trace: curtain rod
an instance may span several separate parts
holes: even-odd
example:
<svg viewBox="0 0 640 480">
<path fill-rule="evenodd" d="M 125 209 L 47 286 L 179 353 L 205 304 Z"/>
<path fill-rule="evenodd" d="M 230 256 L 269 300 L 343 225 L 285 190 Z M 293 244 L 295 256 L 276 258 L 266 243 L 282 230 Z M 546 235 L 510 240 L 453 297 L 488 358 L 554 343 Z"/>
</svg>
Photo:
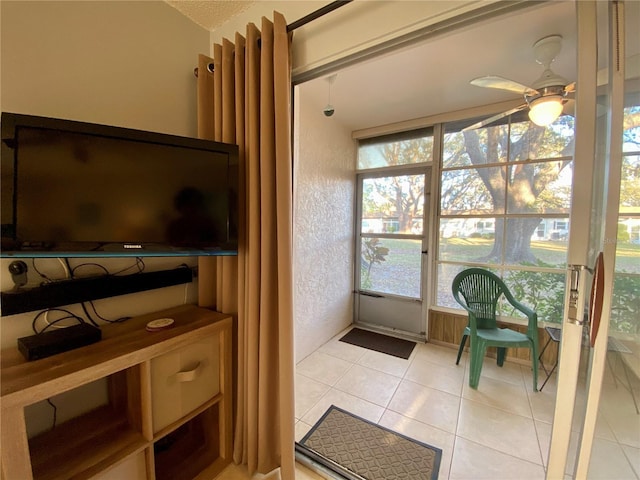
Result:
<svg viewBox="0 0 640 480">
<path fill-rule="evenodd" d="M 347 4 L 352 2 L 354 0 L 336 0 L 317 10 L 303 17 L 298 20 L 293 22 L 287 26 L 287 31 L 290 32 L 305 25 L 310 22 L 319 18 Z"/>
<path fill-rule="evenodd" d="M 287 26 L 287 32 L 290 32 L 307 24 L 347 4 L 352 2 L 354 0 L 336 0 L 332 2 L 288 25 Z M 194 76 L 198 78 L 198 67 L 194 67 Z M 213 71 L 213 64 L 209 64 L 208 67 L 211 72 Z"/>
</svg>

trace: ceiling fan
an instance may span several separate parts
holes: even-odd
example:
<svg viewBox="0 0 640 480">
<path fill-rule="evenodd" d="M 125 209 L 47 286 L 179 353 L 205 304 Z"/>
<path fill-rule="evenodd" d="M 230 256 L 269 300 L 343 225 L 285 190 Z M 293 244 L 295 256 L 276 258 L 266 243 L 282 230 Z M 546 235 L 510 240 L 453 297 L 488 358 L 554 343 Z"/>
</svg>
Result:
<svg viewBox="0 0 640 480">
<path fill-rule="evenodd" d="M 538 125 L 547 126 L 558 118 L 563 110 L 563 106 L 567 101 L 567 95 L 575 92 L 576 82 L 571 83 L 551 70 L 551 65 L 560 51 L 562 39 L 561 35 L 550 35 L 539 40 L 533 45 L 536 61 L 544 67 L 542 75 L 529 86 L 498 76 L 489 76 L 481 77 L 471 80 L 470 84 L 482 87 L 500 89 L 524 95 L 525 103 L 514 108 L 483 120 L 467 127 L 463 131 L 480 128 L 519 111 L 529 108 L 529 118 Z"/>
</svg>

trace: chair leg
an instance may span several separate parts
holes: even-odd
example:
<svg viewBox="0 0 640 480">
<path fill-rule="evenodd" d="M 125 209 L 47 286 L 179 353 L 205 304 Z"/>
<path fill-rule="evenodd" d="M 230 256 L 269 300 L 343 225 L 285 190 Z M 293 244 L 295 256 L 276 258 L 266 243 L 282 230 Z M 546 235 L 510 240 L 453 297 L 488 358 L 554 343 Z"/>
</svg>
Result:
<svg viewBox="0 0 640 480">
<path fill-rule="evenodd" d="M 503 366 L 506 355 L 506 348 L 504 347 L 497 347 L 497 365 L 501 367 Z"/>
<path fill-rule="evenodd" d="M 462 355 L 468 335 L 464 334 L 463 334 L 461 342 L 459 348 L 456 361 L 456 365 L 458 365 Z"/>
<path fill-rule="evenodd" d="M 475 339 L 475 341 L 471 341 L 470 363 L 469 380 L 469 386 L 474 389 L 477 389 L 482 368 L 484 358 L 486 351 L 486 344 L 478 339 Z"/>
<path fill-rule="evenodd" d="M 533 375 L 533 391 L 536 392 L 538 391 L 537 384 L 538 386 L 538 365 L 539 361 L 538 358 L 538 354 L 536 344 L 532 342 L 531 350 Z"/>
</svg>

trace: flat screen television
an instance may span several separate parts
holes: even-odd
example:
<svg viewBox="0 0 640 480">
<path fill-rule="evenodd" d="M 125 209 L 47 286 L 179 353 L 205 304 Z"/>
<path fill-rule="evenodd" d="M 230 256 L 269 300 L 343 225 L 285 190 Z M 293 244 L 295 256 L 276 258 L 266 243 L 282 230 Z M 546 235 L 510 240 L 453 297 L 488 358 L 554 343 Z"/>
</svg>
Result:
<svg viewBox="0 0 640 480">
<path fill-rule="evenodd" d="M 1 257 L 19 257 L 236 255 L 238 246 L 237 232 L 238 214 L 238 146 L 205 140 L 82 122 L 2 112 L 1 123 L 1 208 L 0 217 L 2 232 Z"/>
</svg>

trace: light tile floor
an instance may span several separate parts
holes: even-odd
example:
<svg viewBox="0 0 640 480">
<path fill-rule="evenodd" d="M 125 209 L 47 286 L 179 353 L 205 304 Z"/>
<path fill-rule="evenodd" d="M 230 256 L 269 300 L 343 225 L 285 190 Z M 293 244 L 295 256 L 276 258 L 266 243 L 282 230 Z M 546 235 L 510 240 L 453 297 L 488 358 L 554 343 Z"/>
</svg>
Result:
<svg viewBox="0 0 640 480">
<path fill-rule="evenodd" d="M 407 361 L 348 344 L 339 341 L 345 330 L 299 363 L 296 372 L 296 440 L 300 441 L 332 403 L 362 417 L 443 450 L 439 479 L 544 479 L 555 400 L 555 378 L 550 379 L 542 392 L 533 392 L 530 367 L 507 362 L 502 368 L 497 367 L 494 360 L 486 359 L 478 389 L 474 390 L 468 387 L 467 354 L 463 355 L 459 366 L 455 365 L 456 350 L 431 344 L 418 344 Z M 619 405 L 599 416 L 590 477 L 608 479 L 637 479 L 640 471 L 640 416 Z M 617 401 L 631 406 L 629 392 L 616 386 L 603 393 L 603 405 L 616 405 Z M 576 449 L 578 434 L 576 430 L 571 447 Z M 570 461 L 566 472 L 571 472 L 574 465 Z"/>
<path fill-rule="evenodd" d="M 275 480 L 273 475 L 270 477 L 257 474 L 253 477 L 249 476 L 246 466 L 231 464 L 219 475 L 214 480 Z M 296 463 L 296 480 L 323 480 L 323 477 L 310 470 L 304 466 Z"/>
</svg>

